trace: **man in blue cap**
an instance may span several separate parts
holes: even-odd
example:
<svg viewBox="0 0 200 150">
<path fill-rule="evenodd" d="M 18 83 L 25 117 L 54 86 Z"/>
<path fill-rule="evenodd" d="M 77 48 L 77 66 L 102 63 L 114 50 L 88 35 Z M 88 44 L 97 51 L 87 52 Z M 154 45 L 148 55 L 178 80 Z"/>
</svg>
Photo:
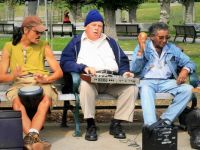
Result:
<svg viewBox="0 0 200 150">
<path fill-rule="evenodd" d="M 129 61 L 127 57 L 119 46 L 114 39 L 111 38 L 102 33 L 104 23 L 103 18 L 100 13 L 96 10 L 91 10 L 86 17 L 84 25 L 86 30 L 81 34 L 73 38 L 63 51 L 62 53 L 60 65 L 64 73 L 69 72 L 83 73 L 87 74 L 96 75 L 96 73 L 101 72 L 106 70 L 110 72 L 114 72 L 117 74 L 129 77 L 133 77 L 135 75 L 129 71 Z M 84 117 L 87 121 L 87 131 L 84 139 L 91 141 L 95 141 L 98 139 L 97 137 L 95 121 L 95 98 L 98 92 L 102 92 L 110 94 L 118 99 L 117 104 L 117 108 L 110 126 L 110 134 L 117 138 L 122 139 L 126 138 L 125 132 L 122 130 L 121 121 L 123 120 L 131 122 L 133 121 L 134 105 L 136 97 L 137 99 L 138 87 L 131 85 L 125 85 L 103 84 L 97 84 L 91 83 L 81 80 L 79 89 L 80 95 L 80 103 L 83 111 Z"/>
</svg>

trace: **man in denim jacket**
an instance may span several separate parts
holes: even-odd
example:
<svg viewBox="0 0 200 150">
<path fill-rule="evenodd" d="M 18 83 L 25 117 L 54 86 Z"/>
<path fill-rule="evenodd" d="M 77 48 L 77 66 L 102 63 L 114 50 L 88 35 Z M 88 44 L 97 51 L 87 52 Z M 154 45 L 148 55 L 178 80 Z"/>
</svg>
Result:
<svg viewBox="0 0 200 150">
<path fill-rule="evenodd" d="M 135 49 L 133 53 L 133 59 L 131 63 L 131 71 L 139 75 L 142 79 L 139 86 L 140 90 L 140 94 L 142 107 L 143 111 L 144 125 L 149 126 L 157 121 L 155 109 L 155 93 L 163 92 L 172 94 L 174 97 L 173 101 L 166 111 L 160 116 L 160 119 L 166 119 L 170 120 L 165 122 L 170 125 L 174 120 L 185 108 L 190 100 L 192 93 L 192 86 L 185 84 L 189 73 L 195 72 L 195 64 L 191 61 L 189 57 L 182 52 L 180 48 L 179 48 L 173 44 L 168 42 L 169 37 L 170 39 L 168 27 L 165 23 L 158 22 L 160 23 L 154 23 L 149 29 L 149 33 L 150 39 L 148 40 L 143 39 L 143 35 L 141 33 L 138 37 L 138 41 L 139 45 Z M 181 73 L 177 74 L 177 69 L 181 68 L 180 72 Z"/>
</svg>

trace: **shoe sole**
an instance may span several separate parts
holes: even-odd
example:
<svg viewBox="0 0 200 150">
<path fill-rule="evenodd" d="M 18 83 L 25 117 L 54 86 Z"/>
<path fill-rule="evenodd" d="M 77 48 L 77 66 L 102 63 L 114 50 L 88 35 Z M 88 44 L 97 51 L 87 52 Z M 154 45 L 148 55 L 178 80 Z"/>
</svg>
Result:
<svg viewBox="0 0 200 150">
<path fill-rule="evenodd" d="M 123 137 L 119 137 L 115 136 L 113 132 L 109 132 L 111 136 L 112 134 L 114 138 L 121 139 L 125 139 L 126 137 L 127 136 Z"/>
<path fill-rule="evenodd" d="M 90 141 L 97 141 L 97 139 L 86 139 L 85 137 L 85 140 Z"/>
<path fill-rule="evenodd" d="M 86 138 L 85 136 L 85 140 L 90 141 L 97 141 L 98 138 L 97 137 L 95 138 Z"/>
</svg>

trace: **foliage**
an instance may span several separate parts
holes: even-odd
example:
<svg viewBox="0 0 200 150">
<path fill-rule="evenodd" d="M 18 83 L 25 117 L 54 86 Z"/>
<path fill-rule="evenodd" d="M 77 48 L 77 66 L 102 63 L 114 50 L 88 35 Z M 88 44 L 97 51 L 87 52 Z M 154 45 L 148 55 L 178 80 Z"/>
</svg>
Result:
<svg viewBox="0 0 200 150">
<path fill-rule="evenodd" d="M 63 0 L 54 0 L 54 7 L 62 9 L 67 7 L 68 8 L 69 8 L 69 4 L 65 2 L 67 1 Z"/>
<path fill-rule="evenodd" d="M 77 5 L 75 4 L 79 3 L 83 5 L 87 3 L 85 2 L 88 0 L 64 0 L 70 9 L 73 5 Z"/>
<path fill-rule="evenodd" d="M 130 7 L 134 7 L 137 6 L 145 1 L 141 0 L 93 0 L 98 7 L 105 7 L 110 8 L 114 10 L 119 9 L 127 9 L 127 11 Z"/>
</svg>

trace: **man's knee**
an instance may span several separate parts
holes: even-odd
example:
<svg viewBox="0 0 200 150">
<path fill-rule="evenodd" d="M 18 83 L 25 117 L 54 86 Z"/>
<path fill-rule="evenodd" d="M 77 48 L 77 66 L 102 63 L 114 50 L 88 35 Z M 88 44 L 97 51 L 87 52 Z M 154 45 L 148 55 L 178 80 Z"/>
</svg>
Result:
<svg viewBox="0 0 200 150">
<path fill-rule="evenodd" d="M 134 95 L 132 96 L 136 96 L 137 99 L 139 89 L 138 88 L 137 86 L 130 86 L 128 90 Z"/>
<path fill-rule="evenodd" d="M 91 91 L 92 89 L 92 85 L 85 81 L 81 81 L 80 88 L 79 86 L 79 91 L 82 92 L 86 93 Z"/>
<path fill-rule="evenodd" d="M 192 86 L 188 84 L 185 84 L 181 86 L 180 91 L 182 93 L 186 93 L 190 95 L 192 95 L 192 89 L 193 87 Z"/>
<path fill-rule="evenodd" d="M 145 93 L 146 93 L 152 90 L 150 86 L 146 85 L 142 85 L 140 88 L 140 92 Z"/>
<path fill-rule="evenodd" d="M 22 104 L 20 103 L 20 99 L 18 98 L 14 98 L 12 102 L 12 104 L 13 110 L 20 111 L 22 110 Z"/>
</svg>

